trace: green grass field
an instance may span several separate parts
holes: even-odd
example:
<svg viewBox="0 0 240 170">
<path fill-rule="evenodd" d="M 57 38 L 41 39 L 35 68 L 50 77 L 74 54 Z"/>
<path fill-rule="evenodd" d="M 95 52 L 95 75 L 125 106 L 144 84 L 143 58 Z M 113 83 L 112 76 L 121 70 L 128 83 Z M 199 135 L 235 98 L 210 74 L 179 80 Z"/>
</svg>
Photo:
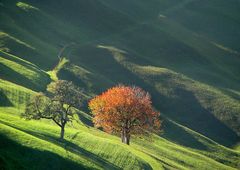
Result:
<svg viewBox="0 0 240 170">
<path fill-rule="evenodd" d="M 56 164 L 63 159 L 66 159 L 59 165 L 52 168 L 57 169 L 57 167 L 66 166 L 72 161 L 73 168 L 78 168 L 82 166 L 86 168 L 109 169 L 117 169 L 121 168 L 128 169 L 158 169 L 163 168 L 192 169 L 190 168 L 199 169 L 215 168 L 222 169 L 231 169 L 231 166 L 236 167 L 239 160 L 240 153 L 226 148 L 197 134 L 192 133 L 191 135 L 200 139 L 198 140 L 204 140 L 207 149 L 213 149 L 206 152 L 177 145 L 159 136 L 153 136 L 151 140 L 149 139 L 135 137 L 131 146 L 126 146 L 120 142 L 119 138 L 104 133 L 93 128 L 89 127 L 84 124 L 81 125 L 75 122 L 66 129 L 66 142 L 60 142 L 58 138 L 59 128 L 55 126 L 55 125 L 45 121 L 26 121 L 20 118 L 16 115 L 12 115 L 1 110 L 1 115 L 0 119 L 1 123 L 1 134 L 5 134 L 3 139 L 7 138 L 7 140 L 17 144 L 13 145 L 21 152 L 14 152 L 13 147 L 9 150 L 4 147 L 1 150 L 2 160 L 4 164 L 8 165 L 7 168 L 13 166 L 10 161 L 20 161 L 14 166 L 22 166 L 25 168 L 30 168 L 31 166 L 51 168 L 46 165 L 44 165 L 45 159 L 50 159 L 57 162 Z M 18 159 L 16 154 L 24 154 L 20 151 L 27 148 L 32 149 L 30 153 L 21 159 Z M 215 160 L 221 160 L 230 166 L 221 164 Z M 41 152 L 45 153 L 47 157 L 41 158 Z M 215 154 L 219 151 L 218 155 Z M 19 144 L 22 146 L 19 148 Z"/>
<path fill-rule="evenodd" d="M 0 0 L 0 169 L 177 169 L 240 169 L 239 137 L 240 133 L 240 35 L 240 0 L 204 0 L 200 1 L 194 0 L 123 0 L 119 1 L 105 0 L 57 0 L 48 1 L 22 0 Z M 89 99 L 110 87 L 120 83 L 139 86 L 151 93 L 154 105 L 161 113 L 163 133 L 159 136 L 145 137 L 134 137 L 131 146 L 122 145 L 118 137 L 101 132 L 93 127 L 86 101 L 82 109 L 75 117 L 75 121 L 67 126 L 65 143 L 58 140 L 60 129 L 51 122 L 47 121 L 26 121 L 19 116 L 24 110 L 27 103 L 33 94 L 46 91 L 47 84 L 58 79 L 66 79 L 84 89 L 85 98 Z"/>
</svg>

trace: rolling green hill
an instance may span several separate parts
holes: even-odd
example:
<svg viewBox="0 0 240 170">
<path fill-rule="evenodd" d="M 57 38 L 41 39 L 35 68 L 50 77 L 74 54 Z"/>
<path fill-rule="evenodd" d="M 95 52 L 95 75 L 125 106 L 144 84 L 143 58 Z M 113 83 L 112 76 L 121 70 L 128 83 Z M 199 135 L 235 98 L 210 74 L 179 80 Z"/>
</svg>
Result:
<svg viewBox="0 0 240 170">
<path fill-rule="evenodd" d="M 240 21 L 240 0 L 235 0 L 147 0 L 123 0 L 119 1 L 105 0 L 54 0 L 50 1 L 24 0 L 0 0 L 0 169 L 131 169 L 238 169 L 240 160 L 239 144 L 240 128 Z M 65 143 L 58 141 L 59 128 L 47 121 L 27 121 L 20 119 L 19 115 L 24 109 L 31 96 L 37 92 L 46 90 L 47 85 L 58 78 L 72 81 L 83 89 L 88 99 L 112 86 L 120 83 L 139 86 L 151 93 L 154 106 L 161 112 L 163 132 L 160 136 L 154 135 L 150 138 L 134 137 L 132 145 L 128 146 L 121 144 L 118 138 L 107 134 L 92 127 L 91 118 L 86 105 L 67 129 Z"/>
</svg>

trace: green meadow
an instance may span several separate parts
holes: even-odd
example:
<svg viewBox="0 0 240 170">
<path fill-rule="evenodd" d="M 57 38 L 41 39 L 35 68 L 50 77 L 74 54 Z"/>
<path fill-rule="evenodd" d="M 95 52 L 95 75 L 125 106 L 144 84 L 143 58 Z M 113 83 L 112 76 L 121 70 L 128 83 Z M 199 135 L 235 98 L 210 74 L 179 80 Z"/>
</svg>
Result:
<svg viewBox="0 0 240 170">
<path fill-rule="evenodd" d="M 240 69 L 240 0 L 147 0 L 123 0 L 119 1 L 105 0 L 44 0 L 40 1 L 32 0 L 0 0 L 0 169 L 155 169 L 200 169 L 240 169 Z M 130 146 L 123 144 L 118 136 L 108 134 L 93 126 L 92 117 L 87 106 L 88 100 L 116 84 L 136 85 L 151 93 L 154 107 L 161 112 L 162 130 L 160 135 L 152 134 L 148 136 L 133 136 Z M 48 120 L 33 120 L 27 121 L 20 117 L 32 96 L 39 92 L 46 92 L 47 85 L 59 79 L 68 80 L 83 89 L 85 99 L 81 110 L 76 111 L 73 122 L 67 124 L 64 141 L 59 140 L 60 128 Z"/>
</svg>

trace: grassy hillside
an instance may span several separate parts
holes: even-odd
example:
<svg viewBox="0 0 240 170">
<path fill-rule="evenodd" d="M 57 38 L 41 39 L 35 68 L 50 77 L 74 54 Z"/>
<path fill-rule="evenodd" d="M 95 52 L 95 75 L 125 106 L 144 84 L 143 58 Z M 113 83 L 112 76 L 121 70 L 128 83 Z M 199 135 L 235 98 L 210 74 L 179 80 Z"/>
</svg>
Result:
<svg viewBox="0 0 240 170">
<path fill-rule="evenodd" d="M 230 166 L 237 167 L 239 153 L 220 146 L 212 141 L 212 143 L 221 154 L 218 154 L 218 157 L 214 156 L 215 153 L 208 152 L 209 155 L 213 157 L 212 159 L 197 151 L 177 145 L 155 135 L 151 140 L 135 138 L 132 146 L 126 146 L 120 143 L 120 139 L 97 130 L 78 124 L 74 126 L 67 128 L 66 135 L 66 140 L 64 144 L 58 140 L 58 136 L 59 128 L 48 123 L 32 121 L 25 121 L 16 116 L 11 116 L 1 111 L 1 134 L 5 134 L 3 139 L 6 138 L 12 142 L 19 143 L 21 144 L 23 148 L 17 147 L 20 151 L 6 150 L 6 148 L 2 148 L 0 153 L 7 152 L 7 155 L 2 153 L 2 161 L 12 167 L 10 161 L 17 158 L 15 154 L 23 154 L 21 150 L 29 148 L 35 149 L 23 157 L 22 156 L 23 165 L 20 163 L 15 164 L 15 166 L 21 165 L 26 168 L 28 168 L 32 166 L 49 167 L 43 163 L 46 158 L 40 158 L 40 163 L 35 164 L 37 157 L 41 157 L 41 151 L 44 151 L 47 157 L 52 160 L 57 162 L 62 160 L 58 155 L 66 159 L 64 163 L 63 161 L 59 166 L 63 165 L 63 168 L 68 165 L 69 160 L 76 162 L 71 164 L 73 167 L 83 166 L 86 168 L 98 168 L 96 169 L 107 168 L 115 169 L 122 168 L 127 169 L 131 168 L 138 169 L 160 169 L 161 167 L 183 169 L 195 168 L 202 169 L 208 168 L 231 169 Z M 231 166 L 224 165 L 214 160 L 215 159 L 223 160 Z M 231 156 L 232 159 L 228 160 L 226 156 Z M 24 160 L 26 158 L 31 159 L 30 161 Z M 22 159 L 17 159 L 18 163 Z M 35 156 L 31 158 L 31 154 Z"/>
<path fill-rule="evenodd" d="M 1 68 L 0 73 L 1 77 L 6 80 L 13 82 L 13 83 L 21 85 L 30 89 L 40 91 L 40 90 L 44 91 L 46 89 L 46 85 L 50 82 L 50 79 L 48 75 L 43 71 L 35 65 L 32 64 L 28 62 L 10 54 L 0 51 L 0 60 L 1 58 L 0 65 Z"/>
<path fill-rule="evenodd" d="M 30 98 L 30 96 L 37 92 L 35 92 L 26 88 L 15 84 L 7 81 L 3 80 L 0 79 L 0 86 L 1 102 L 0 109 L 4 110 L 9 107 L 9 108 L 16 109 L 17 112 L 24 110 L 25 107 L 27 103 Z"/>
<path fill-rule="evenodd" d="M 54 0 L 50 1 L 22 0 L 0 0 L 0 139 L 0 168 L 13 169 L 67 169 L 179 169 L 224 169 L 239 168 L 240 102 L 240 50 L 239 46 L 240 40 L 240 2 L 236 0 L 211 0 L 207 1 L 187 0 L 123 0 L 119 1 L 105 0 Z M 163 125 L 163 133 L 159 136 L 154 136 L 150 139 L 134 137 L 131 147 L 122 145 L 117 137 L 106 134 L 92 127 L 91 117 L 85 105 L 73 124 L 68 126 L 66 140 L 64 144 L 57 139 L 59 128 L 47 121 L 26 121 L 19 118 L 31 96 L 40 91 L 45 91 L 48 84 L 58 78 L 72 81 L 83 89 L 88 99 L 114 85 L 121 83 L 140 86 L 151 93 L 154 106 L 162 113 Z M 46 163 L 46 159 L 52 160 L 52 164 Z"/>
<path fill-rule="evenodd" d="M 232 129 L 237 130 L 239 127 L 238 119 L 240 107 L 239 100 L 234 98 L 217 88 L 195 80 L 181 74 L 165 68 L 148 65 L 148 60 L 143 60 L 144 63 L 134 64 L 138 62 L 138 58 L 133 53 L 126 51 L 122 51 L 113 47 L 105 46 L 91 47 L 93 46 L 84 46 L 76 52 L 80 55 L 76 58 L 72 58 L 72 62 L 80 65 L 80 67 L 76 67 L 71 64 L 66 65 L 59 74 L 60 77 L 64 79 L 73 80 L 76 84 L 80 84 L 87 89 L 92 85 L 100 91 L 117 83 L 134 84 L 141 86 L 151 92 L 155 106 L 166 114 L 170 118 L 191 128 L 213 139 L 218 142 L 227 146 L 232 146 L 240 139 Z M 92 80 L 91 76 L 100 74 L 105 76 L 100 80 L 112 80 L 110 81 L 104 81 L 104 84 L 96 78 Z M 100 58 L 105 61 L 101 63 L 91 63 L 98 58 Z M 231 129 L 221 122 L 227 123 Z M 86 68 L 84 73 L 82 68 Z"/>
</svg>

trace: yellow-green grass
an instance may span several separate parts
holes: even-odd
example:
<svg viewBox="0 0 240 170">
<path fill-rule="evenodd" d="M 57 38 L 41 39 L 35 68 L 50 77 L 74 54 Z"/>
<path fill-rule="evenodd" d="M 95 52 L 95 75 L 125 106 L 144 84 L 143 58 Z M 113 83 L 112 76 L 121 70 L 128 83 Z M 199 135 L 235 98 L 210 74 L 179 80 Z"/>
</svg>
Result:
<svg viewBox="0 0 240 170">
<path fill-rule="evenodd" d="M 237 0 L 226 1 L 222 0 L 201 1 L 187 0 L 173 0 L 169 1 L 163 0 L 129 0 L 114 1 L 110 0 L 90 1 L 71 0 L 67 4 L 64 0 L 54 1 L 28 1 L 6 0 L 0 3 L 0 50 L 5 51 L 0 53 L 0 77 L 8 81 L 0 80 L 0 111 L 15 115 L 22 112 L 29 97 L 34 92 L 28 89 L 44 91 L 49 79 L 48 75 L 40 69 L 49 70 L 54 69 L 58 60 L 57 54 L 64 45 L 75 42 L 75 46 L 68 49 L 62 54 L 71 61 L 49 73 L 53 81 L 58 78 L 70 80 L 86 90 L 88 97 L 99 93 L 116 84 L 121 83 L 137 85 L 152 93 L 154 106 L 164 113 L 164 138 L 179 145 L 187 146 L 194 160 L 201 154 L 200 159 L 209 163 L 209 167 L 225 168 L 212 160 L 213 159 L 227 165 L 236 167 L 239 155 L 207 138 L 206 136 L 228 147 L 232 147 L 239 143 L 239 102 L 240 98 L 239 91 L 240 72 L 239 45 L 240 36 L 239 31 L 239 4 Z M 172 157 L 168 152 L 159 146 L 167 142 L 154 143 L 154 149 L 147 147 L 153 143 L 141 142 L 147 146 L 136 145 L 137 149 L 143 149 L 154 157 L 158 157 L 165 168 L 173 169 L 190 168 L 197 166 L 197 161 L 193 161 L 188 157 L 189 153 L 184 150 Z M 115 55 L 114 49 L 122 49 L 118 53 L 123 51 L 127 61 L 121 61 Z M 111 54 L 104 49 L 95 48 L 99 44 L 104 44 L 100 47 L 113 46 Z M 85 113 L 83 117 L 91 124 L 90 116 Z M 117 141 L 115 137 L 106 134 L 105 138 L 112 138 Z M 200 167 L 207 168 L 199 161 Z M 90 132 L 99 135 L 99 131 Z M 178 159 L 185 153 L 184 159 Z M 210 160 L 201 155 L 213 158 Z M 175 154 L 170 149 L 169 153 Z M 88 107 L 85 102 L 84 107 Z M 45 121 L 39 123 L 43 125 Z"/>
<path fill-rule="evenodd" d="M 39 9 L 28 4 L 23 2 L 17 2 L 16 5 L 17 6 L 22 9 L 26 11 L 33 10 L 39 10 Z"/>
<path fill-rule="evenodd" d="M 8 110 L 7 107 L 10 107 L 13 113 L 17 114 L 19 109 L 20 110 L 23 111 L 25 107 L 31 96 L 35 94 L 36 92 L 19 85 L 17 85 L 8 81 L 0 79 L 0 101 L 1 101 L 0 105 L 0 109 L 3 110 Z"/>
<path fill-rule="evenodd" d="M 67 157 L 71 160 L 71 154 L 74 154 L 83 159 L 83 158 L 102 168 L 117 168 L 119 167 L 129 169 L 133 168 L 136 169 L 140 169 L 145 168 L 149 169 L 152 165 L 154 169 L 161 168 L 161 164 L 156 161 L 156 160 L 145 154 L 128 147 L 120 143 L 119 139 L 112 137 L 107 139 L 102 137 L 101 132 L 97 132 L 94 130 L 89 130 L 83 126 L 79 129 L 67 128 L 65 137 L 66 139 L 65 143 L 61 143 L 58 139 L 59 135 L 59 128 L 55 126 L 42 123 L 44 122 L 28 121 L 22 120 L 15 116 L 12 116 L 7 114 L 1 113 L 1 123 L 16 129 L 22 133 L 26 133 L 38 138 L 44 141 L 44 142 L 49 141 L 54 144 L 65 149 L 66 154 L 62 155 Z M 45 143 L 46 148 L 41 145 L 37 148 L 30 145 L 39 145 L 34 141 L 30 142 L 26 142 L 25 145 L 36 149 L 40 149 L 44 150 L 49 149 L 54 149 L 53 145 L 46 145 Z M 6 133 L 3 130 L 1 133 L 2 134 Z M 17 142 L 21 143 L 21 138 Z M 81 161 L 76 161 L 81 165 Z M 10 138 L 13 140 L 18 140 L 14 138 Z"/>
<path fill-rule="evenodd" d="M 119 138 L 89 127 L 83 124 L 71 124 L 67 127 L 65 136 L 66 142 L 58 141 L 60 129 L 52 123 L 43 121 L 27 121 L 20 119 L 18 115 L 11 115 L 1 110 L 0 116 L 1 126 L 1 130 L 0 134 L 16 142 L 29 148 L 33 148 L 36 150 L 45 151 L 49 151 L 59 155 L 65 159 L 69 159 L 83 166 L 95 166 L 98 168 L 110 168 L 141 169 L 161 169 L 161 167 L 176 169 L 206 169 L 210 168 L 215 169 L 234 169 L 229 166 L 224 165 L 189 148 L 187 148 L 177 145 L 157 136 L 153 136 L 151 140 L 143 138 L 143 139 L 134 137 L 132 144 L 128 146 L 121 143 Z M 44 159 L 43 161 L 41 166 L 44 167 Z"/>
<path fill-rule="evenodd" d="M 152 0 L 147 2 L 141 1 L 127 2 L 129 1 L 113 2 L 108 0 L 98 1 L 94 3 L 73 0 L 66 4 L 62 1 L 45 3 L 29 1 L 20 2 L 13 0 L 3 1 L 1 15 L 2 21 L 0 26 L 11 41 L 3 40 L 4 48 L 9 49 L 13 53 L 32 62 L 41 66 L 41 68 L 52 68 L 56 65 L 58 51 L 65 45 L 71 42 L 77 42 L 72 54 L 66 49 L 66 56 L 73 60 L 76 67 L 80 67 L 89 70 L 93 73 L 93 79 L 84 84 L 93 91 L 99 92 L 116 83 L 124 83 L 126 79 L 132 79 L 131 74 L 121 69 L 115 69 L 116 63 L 106 58 L 98 59 L 98 51 L 87 51 L 87 46 L 80 47 L 77 45 L 88 44 L 93 46 L 99 43 L 106 44 L 113 44 L 126 51 L 136 53 L 134 62 L 145 63 L 159 67 L 164 67 L 174 71 L 179 72 L 201 82 L 215 86 L 217 88 L 229 89 L 231 96 L 237 96 L 230 91 L 239 91 L 238 85 L 239 79 L 239 56 L 223 49 L 231 49 L 238 51 L 233 44 L 239 44 L 236 37 L 239 37 L 235 29 L 231 32 L 229 27 L 213 27 L 220 31 L 227 42 L 218 42 L 218 37 L 207 29 L 202 27 L 203 34 L 198 28 L 193 29 L 192 25 L 186 24 L 194 22 L 197 26 L 198 20 L 190 19 L 188 13 L 194 18 L 207 15 L 212 16 L 204 20 L 210 19 L 208 23 L 214 23 L 222 18 L 224 22 L 231 22 L 234 28 L 238 28 L 238 11 L 233 0 L 227 6 L 227 11 L 233 11 L 233 13 L 229 14 L 219 6 L 215 6 L 213 1 L 205 6 L 214 11 L 214 13 L 208 10 L 206 14 L 200 7 L 197 2 L 189 0 L 173 1 L 160 1 Z M 229 33 L 235 41 L 230 43 L 226 38 Z M 22 55 L 31 47 L 36 50 L 27 52 L 28 55 Z M 105 70 L 99 67 L 102 63 L 106 63 Z M 82 58 L 89 60 L 87 64 L 82 61 Z M 223 48 L 219 49 L 215 44 L 220 44 Z M 232 127 L 232 122 L 228 120 L 227 124 Z M 136 84 L 135 78 L 129 83 Z M 23 44 L 16 48 L 16 44 Z M 98 79 L 94 82 L 93 80 L 96 76 Z M 78 11 L 87 11 L 85 14 Z M 69 12 L 63 12 L 63 8 Z M 69 80 L 75 80 L 73 76 Z M 93 10 L 97 13 L 88 12 Z M 36 20 L 40 23 L 34 24 Z M 220 3 L 226 4 L 223 0 Z M 197 15 L 194 11 L 198 11 Z M 87 57 L 91 54 L 91 58 Z M 208 108 L 207 111 L 212 112 Z M 234 37 L 232 35 L 236 33 Z"/>
<path fill-rule="evenodd" d="M 58 76 L 57 76 L 59 71 L 64 67 L 64 65 L 68 63 L 69 61 L 69 60 L 65 58 L 61 58 L 58 63 L 54 68 L 53 70 L 47 72 L 50 76 L 53 81 L 54 81 L 58 80 Z"/>
<path fill-rule="evenodd" d="M 83 167 L 93 168 L 97 168 L 97 166 L 91 163 L 85 159 L 73 153 L 66 153 L 66 150 L 64 148 L 40 138 L 36 137 L 33 135 L 25 133 L 22 131 L 5 125 L 1 123 L 0 125 L 1 137 L 3 133 L 5 137 L 1 139 L 1 146 L 7 148 L 1 148 L 0 150 L 1 156 L 0 156 L 2 168 L 11 169 L 16 169 L 20 168 L 27 169 L 38 169 L 45 168 L 49 169 L 54 168 L 52 169 L 65 168 L 69 167 L 63 164 L 69 163 L 70 167 L 78 168 Z M 9 147 L 3 140 L 10 141 L 10 145 L 13 141 L 18 145 L 16 146 L 13 145 Z M 51 165 L 48 161 L 54 161 L 51 163 L 55 163 L 55 165 Z M 25 151 L 28 153 L 24 153 L 23 147 L 26 147 Z M 79 166 L 75 165 L 79 163 Z M 23 156 L 21 152 L 25 155 Z"/>
<path fill-rule="evenodd" d="M 206 166 L 203 166 L 203 165 L 215 167 L 221 166 L 216 162 L 211 159 L 208 158 L 201 155 L 204 162 L 203 164 L 198 164 L 194 161 L 188 159 L 190 159 L 188 156 L 184 157 L 183 155 L 182 159 L 178 160 L 179 156 L 173 156 L 172 152 L 169 150 L 162 151 L 163 148 L 165 148 L 165 145 L 159 144 L 158 145 L 158 146 L 162 146 L 164 147 L 159 149 L 159 153 L 162 153 L 160 154 L 165 156 L 161 158 L 159 158 L 159 157 L 158 153 L 156 157 L 156 153 L 152 153 L 153 151 L 149 152 L 151 153 L 148 153 L 156 159 L 161 159 L 157 161 L 164 162 L 164 166 L 169 167 L 169 163 L 172 168 L 176 167 L 180 169 L 183 168 L 188 168 L 192 166 L 199 166 L 204 168 Z M 2 80 L 2 86 L 3 89 L 7 87 L 11 89 L 10 91 L 14 91 L 14 89 L 23 89 L 21 90 L 27 93 L 33 94 L 34 92 L 23 87 L 15 85 L 15 84 L 5 81 Z M 208 157 L 213 157 L 213 159 L 218 159 L 212 155 L 216 154 L 221 158 L 218 160 L 223 161 L 225 157 L 226 160 L 225 154 L 222 159 L 219 153 L 216 152 L 212 154 L 207 152 L 201 152 L 204 154 L 210 156 Z M 9 110 L 9 109 L 5 107 L 0 109 L 4 112 L 9 112 L 14 113 L 14 111 L 16 115 L 17 111 L 18 110 Z M 33 127 L 28 128 L 30 129 L 40 128 L 41 125 L 37 126 L 38 123 L 36 121 L 32 121 L 34 122 Z M 103 134 L 98 131 L 94 130 L 90 132 L 95 134 L 93 135 L 99 135 L 101 136 Z M 104 134 L 104 138 L 109 138 L 107 139 L 113 138 L 120 143 L 118 139 L 114 137 Z M 59 129 L 55 126 L 56 129 L 54 133 L 56 139 L 58 137 L 58 133 Z M 24 124 L 22 119 L 23 122 L 15 122 L 11 125 Z M 139 148 L 144 147 L 138 144 L 136 147 L 140 150 L 142 150 Z M 177 152 L 181 152 L 181 154 L 187 155 L 187 153 L 178 150 Z M 147 146 L 155 146 L 151 144 L 153 143 L 148 143 Z M 205 161 L 210 161 L 210 165 L 206 164 Z M 149 142 L 142 142 L 140 139 L 141 142 L 139 143 L 143 144 Z M 87 129 L 80 126 L 82 131 L 82 129 L 86 130 Z M 196 156 L 191 154 L 190 158 L 191 157 L 195 157 Z M 12 95 L 15 96 L 23 96 L 21 95 Z M 18 117 L 14 117 L 14 119 L 18 119 Z M 158 149 L 154 148 L 153 150 L 155 151 Z M 226 163 L 228 164 L 232 164 L 230 160 L 230 163 Z M 152 71 L 150 72 L 154 73 L 156 72 Z M 233 159 L 233 157 L 230 157 L 230 159 Z M 157 74 L 158 72 L 160 70 L 157 70 Z M 76 145 L 82 145 L 80 144 L 76 143 L 78 144 Z M 237 165 L 233 163 L 232 165 Z M 5 115 L 5 117 L 9 117 L 7 116 Z M 35 128 L 34 128 L 35 124 L 36 126 Z M 85 148 L 85 144 L 83 147 Z M 139 141 L 135 142 L 138 143 L 138 142 Z M 150 151 L 145 151 L 148 152 Z M 152 163 L 155 164 L 157 163 Z"/>
<path fill-rule="evenodd" d="M 16 84 L 18 84 L 33 90 L 40 90 L 44 91 L 46 87 L 46 86 L 50 81 L 50 79 L 48 75 L 43 71 L 35 65 L 27 61 L 10 54 L 2 51 L 0 51 L 0 74 L 1 78 L 3 78 Z"/>
<path fill-rule="evenodd" d="M 235 145 L 234 149 L 238 151 L 240 151 L 240 144 L 236 144 L 238 145 Z"/>
</svg>

